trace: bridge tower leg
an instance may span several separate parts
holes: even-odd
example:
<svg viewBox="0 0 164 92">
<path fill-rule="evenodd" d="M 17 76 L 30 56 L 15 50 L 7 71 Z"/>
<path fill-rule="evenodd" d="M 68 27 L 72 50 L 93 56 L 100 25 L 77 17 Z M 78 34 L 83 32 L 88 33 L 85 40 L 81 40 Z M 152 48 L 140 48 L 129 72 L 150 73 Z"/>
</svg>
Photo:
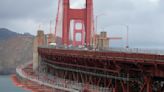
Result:
<svg viewBox="0 0 164 92">
<path fill-rule="evenodd" d="M 70 36 L 69 38 L 70 26 L 70 21 L 73 20 L 79 20 L 84 21 L 85 31 L 86 35 L 85 38 L 85 42 L 87 46 L 90 46 L 91 44 L 91 39 L 92 25 L 92 21 L 93 17 L 92 19 L 93 7 L 93 0 L 86 0 L 86 3 L 85 8 L 81 9 L 74 9 L 70 8 L 70 0 L 63 0 L 63 23 L 62 28 L 63 26 L 62 38 L 63 44 L 67 46 L 70 44 L 69 41 Z"/>
</svg>

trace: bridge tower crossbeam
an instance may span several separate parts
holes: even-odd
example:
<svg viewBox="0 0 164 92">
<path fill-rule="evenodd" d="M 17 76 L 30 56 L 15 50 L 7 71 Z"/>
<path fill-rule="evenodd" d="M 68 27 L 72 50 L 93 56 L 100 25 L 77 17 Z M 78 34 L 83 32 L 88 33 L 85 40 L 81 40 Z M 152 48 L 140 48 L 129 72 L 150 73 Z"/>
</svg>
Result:
<svg viewBox="0 0 164 92">
<path fill-rule="evenodd" d="M 74 27 L 73 34 L 73 46 L 77 46 L 81 45 L 84 46 L 84 39 L 85 41 L 84 37 L 85 33 L 85 29 L 84 26 L 83 21 L 77 20 L 75 22 L 74 20 L 74 25 L 73 29 Z M 80 41 L 77 41 L 77 34 L 82 34 L 79 36 L 82 36 L 78 38 L 80 38 Z M 78 24 L 80 26 L 78 29 Z"/>
</svg>

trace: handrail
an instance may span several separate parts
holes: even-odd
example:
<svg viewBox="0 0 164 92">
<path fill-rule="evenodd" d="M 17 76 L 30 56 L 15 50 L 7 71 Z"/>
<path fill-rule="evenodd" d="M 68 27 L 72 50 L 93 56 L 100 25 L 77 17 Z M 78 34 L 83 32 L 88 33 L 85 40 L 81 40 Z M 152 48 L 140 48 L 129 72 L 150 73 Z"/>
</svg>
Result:
<svg viewBox="0 0 164 92">
<path fill-rule="evenodd" d="M 56 76 L 49 75 L 42 73 L 43 75 L 39 77 L 35 76 L 29 75 L 24 71 L 22 70 L 27 67 L 29 67 L 27 66 L 31 64 L 31 62 L 29 63 L 27 63 L 16 68 L 16 73 L 21 77 L 34 82 L 38 83 L 38 84 L 47 86 L 53 88 L 67 91 L 72 92 L 81 92 L 81 91 L 86 84 L 81 83 L 77 83 L 77 82 L 65 79 L 59 78 L 56 77 L 56 81 L 54 78 Z M 94 89 L 104 92 L 109 92 L 113 89 L 109 88 L 100 87 L 93 85 L 89 85 L 89 88 L 93 90 L 96 90 Z M 45 76 L 50 78 L 46 81 L 44 80 L 38 80 L 43 78 L 40 77 L 44 77 Z M 51 79 L 54 79 L 55 82 L 51 82 Z M 67 82 L 67 83 L 63 85 L 62 82 L 65 82 L 63 81 Z M 66 85 L 67 84 L 69 85 Z"/>
<path fill-rule="evenodd" d="M 44 81 L 39 80 L 37 77 L 32 76 L 28 75 L 24 72 L 23 73 L 23 69 L 29 65 L 30 64 L 32 63 L 27 63 L 25 64 L 20 66 L 16 68 L 16 73 L 21 77 L 34 82 L 38 83 L 38 84 L 47 86 L 53 88 L 62 90 L 70 92 L 80 92 L 77 90 L 68 88 L 62 87 L 61 86 L 48 83 L 47 83 Z"/>
<path fill-rule="evenodd" d="M 39 48 L 54 49 L 65 50 L 69 50 L 84 51 L 91 51 L 102 52 L 106 52 L 110 51 L 117 52 L 132 53 L 145 54 L 149 54 L 160 55 L 164 55 L 164 50 L 153 49 L 149 49 L 135 48 L 111 48 L 97 49 L 87 50 L 84 48 L 71 47 L 73 48 L 69 47 L 71 48 L 58 47 L 46 46 L 39 46 Z"/>
</svg>

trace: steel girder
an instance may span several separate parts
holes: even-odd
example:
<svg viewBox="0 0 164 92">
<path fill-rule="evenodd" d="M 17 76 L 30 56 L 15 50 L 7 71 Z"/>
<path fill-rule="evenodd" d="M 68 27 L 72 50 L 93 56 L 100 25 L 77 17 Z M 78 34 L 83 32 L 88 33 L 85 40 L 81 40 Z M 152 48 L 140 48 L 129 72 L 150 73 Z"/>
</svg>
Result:
<svg viewBox="0 0 164 92">
<path fill-rule="evenodd" d="M 164 68 L 163 56 L 155 55 L 145 55 L 145 57 L 141 57 L 142 53 L 141 55 L 137 54 L 136 56 L 132 52 L 132 55 L 128 53 L 108 52 L 103 52 L 83 51 L 65 50 L 55 49 L 51 49 L 39 48 L 39 54 L 42 58 L 44 62 L 48 64 L 49 68 L 51 66 L 52 69 L 57 70 L 54 72 L 58 72 L 60 69 L 60 77 L 63 77 L 74 81 L 81 82 L 87 84 L 87 82 L 90 84 L 95 84 L 99 86 L 108 87 L 109 87 L 118 92 L 120 92 L 120 90 L 122 90 L 121 92 L 140 92 L 152 92 L 155 80 L 154 82 L 153 77 L 163 78 L 164 72 L 163 66 Z M 158 90 L 162 90 L 163 85 L 162 87 L 161 85 L 159 88 L 158 86 Z M 137 90 L 135 90 L 131 88 L 135 88 Z"/>
</svg>

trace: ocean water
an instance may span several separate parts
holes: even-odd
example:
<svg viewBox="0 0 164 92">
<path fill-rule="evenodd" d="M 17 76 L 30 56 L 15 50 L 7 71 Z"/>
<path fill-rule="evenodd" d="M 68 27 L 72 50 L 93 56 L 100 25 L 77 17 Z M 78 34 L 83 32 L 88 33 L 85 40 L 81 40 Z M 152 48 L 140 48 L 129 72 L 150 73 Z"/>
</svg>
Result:
<svg viewBox="0 0 164 92">
<path fill-rule="evenodd" d="M 13 84 L 10 76 L 0 76 L 0 92 L 31 92 L 26 90 L 25 90 L 19 87 L 17 87 Z"/>
</svg>

